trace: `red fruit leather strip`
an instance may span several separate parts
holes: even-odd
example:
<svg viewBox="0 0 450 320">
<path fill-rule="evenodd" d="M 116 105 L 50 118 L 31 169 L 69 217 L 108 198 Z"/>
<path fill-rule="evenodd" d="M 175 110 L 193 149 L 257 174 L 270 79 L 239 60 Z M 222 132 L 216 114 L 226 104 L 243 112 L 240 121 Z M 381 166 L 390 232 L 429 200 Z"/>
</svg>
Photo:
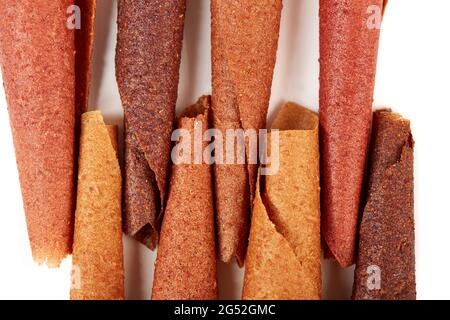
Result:
<svg viewBox="0 0 450 320">
<path fill-rule="evenodd" d="M 372 143 L 370 157 L 370 165 L 368 198 L 363 215 L 359 233 L 359 250 L 356 266 L 353 299 L 416 299 L 415 272 L 414 198 L 414 144 L 410 128 L 410 122 L 399 115 L 386 110 L 381 110 L 374 113 Z"/>
<path fill-rule="evenodd" d="M 17 160 L 29 236 L 33 257 L 37 263 L 46 263 L 52 267 L 58 266 L 63 258 L 71 252 L 73 232 L 74 180 L 75 78 L 75 50 L 74 31 L 67 28 L 67 8 L 74 3 L 69 0 L 23 0 L 21 1 L 0 1 L 0 60 Z"/>
<path fill-rule="evenodd" d="M 159 219 L 165 202 L 168 170 L 169 169 L 171 140 L 177 95 L 185 9 L 185 0 L 118 0 L 118 31 L 116 61 L 116 75 L 125 115 L 125 175 L 124 198 L 124 232 L 152 248 L 157 244 Z"/>
<path fill-rule="evenodd" d="M 212 26 L 212 84 L 213 88 L 212 109 L 214 128 L 219 129 L 225 137 L 226 129 L 255 129 L 258 134 L 258 129 L 265 128 L 278 42 L 282 4 L 282 0 L 211 0 Z M 215 165 L 215 185 L 219 249 L 219 256 L 222 261 L 228 262 L 236 255 L 239 265 L 243 265 L 248 238 L 250 208 L 255 189 L 257 166 L 251 164 L 243 165 Z"/>
<path fill-rule="evenodd" d="M 200 164 L 192 163 L 173 164 L 167 206 L 162 225 L 156 264 L 152 298 L 159 300 L 209 300 L 218 298 L 214 217 L 212 177 L 212 168 L 206 161 Z M 210 97 L 201 97 L 195 105 L 187 109 L 178 122 L 178 128 L 186 130 L 190 135 L 191 150 L 195 150 L 195 137 L 194 130 L 200 130 L 202 135 L 208 128 L 208 118 L 210 102 Z M 202 153 L 208 145 L 207 141 L 203 142 Z M 186 143 L 183 136 L 181 143 Z"/>
<path fill-rule="evenodd" d="M 369 28 L 374 12 L 370 10 L 370 6 L 377 5 L 380 9 L 380 20 L 383 4 L 383 0 L 358 0 L 352 1 L 330 0 L 320 0 L 320 120 L 322 187 L 322 206 L 323 210 L 322 227 L 323 237 L 330 254 L 344 267 L 350 266 L 354 261 L 356 232 L 362 186 L 364 176 L 371 117 L 379 35 L 379 28 Z"/>
</svg>

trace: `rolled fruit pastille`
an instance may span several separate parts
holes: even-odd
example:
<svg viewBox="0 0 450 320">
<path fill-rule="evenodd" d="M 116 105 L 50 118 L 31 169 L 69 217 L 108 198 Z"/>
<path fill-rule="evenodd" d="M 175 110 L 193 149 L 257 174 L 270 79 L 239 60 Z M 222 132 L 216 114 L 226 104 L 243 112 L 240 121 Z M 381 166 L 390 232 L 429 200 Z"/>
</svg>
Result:
<svg viewBox="0 0 450 320">
<path fill-rule="evenodd" d="M 211 0 L 212 26 L 212 111 L 214 128 L 220 130 L 225 138 L 227 129 L 255 129 L 257 135 L 259 129 L 265 128 L 278 42 L 282 4 L 282 0 Z M 215 200 L 217 212 L 218 244 L 220 260 L 229 263 L 235 255 L 239 265 L 243 265 L 248 238 L 249 215 L 256 182 L 257 164 L 250 164 L 248 147 L 246 150 L 246 164 L 237 164 L 236 159 L 231 159 L 233 164 L 215 165 Z M 224 140 L 223 147 L 227 145 Z"/>
<path fill-rule="evenodd" d="M 45 263 L 54 268 L 72 251 L 74 197 L 75 137 L 75 57 L 74 53 L 76 49 L 74 31 L 67 27 L 67 8 L 74 3 L 69 0 L 24 0 L 20 1 L 0 1 L 0 59 L 15 149 L 30 243 L 34 260 L 39 263 Z"/>
<path fill-rule="evenodd" d="M 78 300 L 109 300 L 124 299 L 124 280 L 121 213 L 122 181 L 117 151 L 117 126 L 106 126 L 99 111 L 83 113 L 81 130 L 78 178 L 77 209 L 76 207 L 73 253 L 73 260 L 71 299 Z"/>
<path fill-rule="evenodd" d="M 178 145 L 182 152 L 186 152 L 180 159 L 181 163 L 173 165 L 168 197 L 168 201 L 162 225 L 154 278 L 152 298 L 159 300 L 209 300 L 218 298 L 214 215 L 213 200 L 212 169 L 207 158 L 200 163 L 195 163 L 192 153 L 195 152 L 196 143 L 200 143 L 200 151 L 202 155 L 208 144 L 202 140 L 194 141 L 194 139 L 202 139 L 204 133 L 208 128 L 208 122 L 210 103 L 210 97 L 203 96 L 198 102 L 183 113 L 178 122 L 178 128 L 185 130 L 190 134 L 187 138 L 183 135 Z M 200 130 L 200 136 L 196 135 L 195 130 Z M 191 152 L 185 150 L 190 148 Z"/>
<path fill-rule="evenodd" d="M 322 231 L 327 257 L 336 259 L 343 268 L 354 263 L 356 232 L 365 167 L 370 128 L 379 36 L 380 31 L 376 22 L 381 22 L 383 7 L 386 3 L 382 0 L 358 0 L 352 1 L 330 0 L 320 0 L 320 131 L 322 162 L 321 172 L 322 178 Z"/>
<path fill-rule="evenodd" d="M 359 231 L 359 248 L 355 273 L 353 299 L 405 299 L 412 300 L 416 299 L 415 267 L 414 196 L 414 143 L 410 127 L 410 122 L 399 115 L 388 110 L 382 110 L 374 113 L 372 140 L 370 159 L 368 197 Z"/>
<path fill-rule="evenodd" d="M 279 157 L 276 157 L 277 152 L 271 148 L 273 133 L 269 134 L 268 154 L 271 158 L 270 166 L 276 166 L 273 162 L 278 161 L 279 171 L 272 175 L 260 176 L 254 203 L 244 282 L 243 299 L 265 299 L 274 300 L 297 299 L 320 299 L 321 291 L 321 270 L 320 261 L 321 249 L 320 226 L 320 191 L 318 118 L 315 113 L 289 102 L 282 108 L 273 124 L 271 129 L 279 129 Z"/>
<path fill-rule="evenodd" d="M 116 60 L 116 75 L 125 115 L 125 171 L 124 194 L 124 232 L 138 240 L 153 250 L 158 241 L 159 222 L 166 198 L 166 191 L 170 158 L 171 137 L 176 105 L 185 10 L 185 0 L 118 0 L 118 30 Z"/>
</svg>

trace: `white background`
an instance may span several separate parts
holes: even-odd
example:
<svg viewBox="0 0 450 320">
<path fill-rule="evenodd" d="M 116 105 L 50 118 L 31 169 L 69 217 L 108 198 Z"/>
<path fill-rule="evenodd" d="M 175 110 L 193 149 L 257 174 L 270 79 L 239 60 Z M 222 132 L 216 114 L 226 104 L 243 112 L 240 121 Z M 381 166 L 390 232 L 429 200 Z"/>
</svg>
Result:
<svg viewBox="0 0 450 320">
<path fill-rule="evenodd" d="M 449 170 L 450 162 L 448 132 L 450 116 L 450 0 L 391 0 L 386 11 L 381 37 L 374 107 L 390 107 L 411 119 L 416 142 L 416 189 L 417 289 L 419 299 L 439 299 L 450 298 L 449 255 L 450 233 Z M 59 269 L 53 270 L 37 266 L 32 261 L 28 241 L 7 110 L 3 89 L 0 91 L 0 299 L 24 298 L 29 299 L 67 299 L 69 294 L 70 256 Z M 284 0 L 278 57 L 273 84 L 270 114 L 285 102 L 291 100 L 317 110 L 319 89 L 318 0 Z M 202 94 L 211 93 L 210 40 L 209 0 L 188 0 L 179 92 L 178 110 L 190 105 Z M 117 0 L 98 0 L 98 13 L 93 68 L 93 83 L 90 101 L 91 108 L 102 110 L 108 123 L 122 124 L 122 109 L 115 80 L 114 61 L 116 30 Z M 125 237 L 126 298 L 147 300 L 150 296 L 155 255 L 139 244 Z M 323 266 L 323 298 L 349 298 L 352 284 L 352 269 L 340 270 L 334 263 L 326 262 Z M 242 273 L 237 267 L 219 265 L 221 298 L 239 298 L 242 282 Z"/>
</svg>

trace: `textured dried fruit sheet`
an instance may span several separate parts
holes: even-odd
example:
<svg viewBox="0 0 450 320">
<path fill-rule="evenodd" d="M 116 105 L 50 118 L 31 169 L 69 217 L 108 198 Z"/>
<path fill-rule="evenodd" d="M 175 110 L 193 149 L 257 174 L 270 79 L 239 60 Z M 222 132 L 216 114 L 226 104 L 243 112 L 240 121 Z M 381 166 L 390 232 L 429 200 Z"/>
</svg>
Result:
<svg viewBox="0 0 450 320">
<path fill-rule="evenodd" d="M 100 112 L 83 113 L 80 142 L 77 205 L 75 216 L 75 223 L 73 253 L 73 264 L 71 298 L 75 300 L 109 300 L 124 299 L 124 281 L 122 235 L 121 200 L 122 179 L 117 154 L 117 126 L 106 126 Z"/>
<path fill-rule="evenodd" d="M 414 144 L 410 127 L 410 122 L 399 115 L 383 109 L 374 113 L 372 141 L 370 156 L 370 166 L 368 196 L 359 232 L 359 249 L 355 274 L 353 299 L 416 299 L 415 270 L 414 200 Z"/>
<path fill-rule="evenodd" d="M 218 295 L 217 283 L 215 233 L 213 201 L 212 172 L 211 166 L 205 162 L 199 164 L 191 163 L 173 164 L 172 175 L 170 183 L 167 208 L 163 219 L 155 271 L 152 298 L 160 300 L 204 300 L 217 299 Z M 196 147 L 194 129 L 201 133 L 200 139 L 208 128 L 208 119 L 210 103 L 210 97 L 203 97 L 183 114 L 178 122 L 178 128 L 185 130 L 190 134 L 190 140 L 181 143 L 191 145 L 192 152 Z M 200 143 L 201 151 L 203 152 L 207 146 L 207 142 Z"/>
<path fill-rule="evenodd" d="M 277 174 L 259 177 L 263 184 L 257 186 L 257 191 L 254 203 L 249 245 L 247 256 L 243 295 L 243 299 L 320 299 L 321 291 L 321 270 L 320 261 L 321 249 L 320 226 L 320 191 L 318 117 L 315 113 L 289 102 L 279 113 L 271 128 L 279 130 L 279 170 Z M 272 158 L 276 153 L 271 146 L 269 154 Z M 273 139 L 274 132 L 268 136 Z M 272 159 L 272 166 L 276 160 Z"/>
<path fill-rule="evenodd" d="M 19 173 L 30 242 L 34 259 L 39 263 L 46 263 L 52 267 L 58 266 L 63 258 L 71 253 L 73 230 L 74 181 L 75 79 L 75 50 L 74 31 L 67 28 L 67 8 L 74 3 L 68 0 L 24 0 L 22 1 L 0 1 L 0 59 Z"/>
<path fill-rule="evenodd" d="M 320 0 L 320 130 L 322 162 L 321 170 L 322 178 L 322 206 L 323 212 L 322 227 L 323 237 L 325 241 L 327 257 L 334 257 L 344 268 L 354 263 L 357 224 L 360 205 L 360 199 L 364 175 L 371 122 L 373 95 L 379 37 L 380 31 L 376 24 L 381 21 L 383 5 L 383 0 L 358 0 L 352 1 L 330 0 Z"/>
<path fill-rule="evenodd" d="M 227 129 L 257 129 L 265 128 L 278 42 L 282 0 L 211 0 L 212 28 L 212 75 L 213 99 L 212 103 L 213 125 L 225 135 Z M 236 255 L 239 264 L 243 265 L 248 238 L 249 214 L 255 185 L 257 166 L 253 165 L 215 165 L 215 186 L 219 250 L 220 259 L 227 263 Z"/>
<path fill-rule="evenodd" d="M 77 113 L 77 121 L 80 121 L 81 115 L 88 110 L 89 93 L 91 76 L 90 68 L 93 55 L 94 34 L 96 11 L 96 0 L 75 0 L 75 4 L 80 7 L 81 19 L 81 25 L 80 29 L 76 30 L 75 36 L 76 54 L 76 91 L 77 103 L 76 107 Z"/>
<path fill-rule="evenodd" d="M 166 191 L 170 158 L 171 137 L 176 103 L 183 32 L 185 7 L 185 0 L 118 0 L 118 31 L 116 61 L 116 75 L 125 115 L 125 179 L 124 202 L 124 232 L 153 249 L 157 244 L 160 216 L 166 200 Z"/>
</svg>

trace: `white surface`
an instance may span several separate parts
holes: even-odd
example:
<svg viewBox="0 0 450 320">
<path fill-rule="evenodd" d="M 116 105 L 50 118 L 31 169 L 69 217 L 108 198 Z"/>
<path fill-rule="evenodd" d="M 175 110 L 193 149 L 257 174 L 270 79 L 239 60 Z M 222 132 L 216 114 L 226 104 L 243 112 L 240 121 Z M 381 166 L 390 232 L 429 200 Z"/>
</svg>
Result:
<svg viewBox="0 0 450 320">
<path fill-rule="evenodd" d="M 450 112 L 450 100 L 447 93 L 450 89 L 450 18 L 450 0 L 391 0 L 386 12 L 381 39 L 375 97 L 375 107 L 388 106 L 412 120 L 416 144 L 417 291 L 419 299 L 438 299 L 449 298 L 450 279 L 447 274 L 450 267 L 447 245 L 450 241 L 450 207 L 448 193 L 450 156 L 448 150 L 448 127 Z M 0 92 L 0 274 L 0 299 L 24 298 L 49 299 L 67 299 L 69 290 L 70 257 L 58 271 L 34 265 L 31 259 L 6 105 L 3 88 Z M 318 109 L 318 56 L 318 0 L 284 0 L 284 6 L 277 64 L 275 73 L 271 103 L 271 113 L 285 101 L 291 100 Z M 200 95 L 211 92 L 209 0 L 187 0 L 188 4 L 182 61 L 178 108 L 183 108 L 194 102 Z M 121 124 L 122 110 L 114 75 L 114 61 L 116 30 L 116 0 L 98 0 L 98 14 L 93 71 L 93 86 L 91 94 L 91 106 L 98 106 L 110 123 Z M 148 298 L 150 294 L 155 255 L 142 246 L 125 237 L 126 298 Z M 351 292 L 352 270 L 341 271 L 335 264 L 327 262 L 324 266 L 324 298 L 348 298 Z M 221 297 L 226 298 L 239 298 L 243 274 L 236 267 L 219 265 Z"/>
</svg>

